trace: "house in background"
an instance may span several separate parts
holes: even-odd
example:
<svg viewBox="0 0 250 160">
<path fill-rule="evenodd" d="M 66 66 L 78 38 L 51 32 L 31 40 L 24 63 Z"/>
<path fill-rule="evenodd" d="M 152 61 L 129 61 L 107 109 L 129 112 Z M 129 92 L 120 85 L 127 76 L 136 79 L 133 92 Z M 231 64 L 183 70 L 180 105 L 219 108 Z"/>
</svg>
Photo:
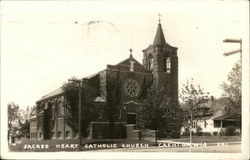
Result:
<svg viewBox="0 0 250 160">
<path fill-rule="evenodd" d="M 228 98 L 227 97 L 223 97 L 218 99 L 213 99 L 215 98 L 211 97 L 207 104 L 201 107 L 201 111 L 202 115 L 200 120 L 194 120 L 192 126 L 192 131 L 197 134 L 197 130 L 200 126 L 202 134 L 203 133 L 207 133 L 212 135 L 216 135 L 221 133 L 225 131 L 227 127 L 232 126 L 236 128 L 236 132 L 240 133 L 241 131 L 241 121 L 240 114 L 231 114 L 227 113 L 228 102 Z M 184 134 L 186 128 L 182 127 L 181 132 L 181 134 Z"/>
<path fill-rule="evenodd" d="M 30 117 L 35 110 L 32 109 L 32 107 L 28 107 L 25 109 L 19 109 L 18 107 L 16 114 L 10 114 L 8 125 L 8 144 L 11 145 L 16 145 L 17 143 L 21 143 L 22 141 L 30 138 L 30 127 L 29 120 L 30 122 Z M 10 113 L 12 112 L 10 108 Z"/>
</svg>

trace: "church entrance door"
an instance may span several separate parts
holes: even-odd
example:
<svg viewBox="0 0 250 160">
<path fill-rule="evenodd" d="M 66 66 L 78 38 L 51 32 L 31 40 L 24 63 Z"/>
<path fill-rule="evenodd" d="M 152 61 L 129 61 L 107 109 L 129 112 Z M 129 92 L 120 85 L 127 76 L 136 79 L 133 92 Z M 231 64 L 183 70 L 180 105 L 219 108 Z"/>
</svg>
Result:
<svg viewBox="0 0 250 160">
<path fill-rule="evenodd" d="M 127 124 L 136 124 L 136 114 L 134 113 L 128 113 L 127 116 Z"/>
</svg>

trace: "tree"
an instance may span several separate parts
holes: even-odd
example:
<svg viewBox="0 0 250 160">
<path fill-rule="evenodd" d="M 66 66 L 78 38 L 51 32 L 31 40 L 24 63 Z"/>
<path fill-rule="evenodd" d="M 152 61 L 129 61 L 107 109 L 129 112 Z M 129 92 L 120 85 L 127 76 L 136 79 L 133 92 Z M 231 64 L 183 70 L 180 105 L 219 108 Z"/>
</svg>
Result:
<svg viewBox="0 0 250 160">
<path fill-rule="evenodd" d="M 21 116 L 22 116 L 24 121 L 29 119 L 30 117 L 35 115 L 36 113 L 36 107 L 34 106 L 28 106 L 24 109 L 20 109 Z"/>
<path fill-rule="evenodd" d="M 28 138 L 30 137 L 30 117 L 34 116 L 36 114 L 35 110 L 36 112 L 36 108 L 35 106 L 31 107 L 33 106 L 27 106 L 26 109 L 19 109 L 20 116 L 22 117 L 22 120 L 19 125 L 20 125 L 20 132 L 21 136 Z"/>
<path fill-rule="evenodd" d="M 20 132 L 21 136 L 28 138 L 30 137 L 30 122 L 27 118 L 23 123 L 20 124 Z"/>
<path fill-rule="evenodd" d="M 8 104 L 8 136 L 9 138 L 10 134 L 14 136 L 20 136 L 28 138 L 30 135 L 30 124 L 29 117 L 33 116 L 35 112 L 35 106 L 31 107 L 27 106 L 26 109 L 21 109 L 18 105 L 13 102 L 12 102 Z"/>
<path fill-rule="evenodd" d="M 190 132 L 190 143 L 192 143 L 192 130 L 191 132 L 192 126 L 194 121 L 198 121 L 203 117 L 202 108 L 205 104 L 206 105 L 209 99 L 209 93 L 204 91 L 205 90 L 201 88 L 199 84 L 196 85 L 194 82 L 193 78 L 190 79 L 192 80 L 188 80 L 187 79 L 186 84 L 184 84 L 181 90 L 180 96 L 182 101 L 183 117 L 183 125 L 185 128 L 188 127 Z"/>
<path fill-rule="evenodd" d="M 241 115 L 241 105 L 242 97 L 241 90 L 242 92 L 241 84 L 242 76 L 241 78 L 242 70 L 241 65 L 241 61 L 237 61 L 239 62 L 236 62 L 229 74 L 227 78 L 228 82 L 223 82 L 221 85 L 221 87 L 223 91 L 223 96 L 228 97 L 226 112 L 227 115 L 234 115 L 236 114 Z"/>
<path fill-rule="evenodd" d="M 164 89 L 158 90 L 154 88 L 150 88 L 147 92 L 146 98 L 144 99 L 142 104 L 139 110 L 140 120 L 144 127 L 150 129 L 159 131 L 158 132 L 158 137 L 165 137 L 167 133 L 166 133 L 168 126 L 169 128 L 174 119 L 175 123 L 180 121 L 179 111 L 179 107 L 175 106 L 179 104 L 174 104 L 171 99 L 171 98 L 166 95 Z"/>
<path fill-rule="evenodd" d="M 70 126 L 74 131 L 76 133 L 78 130 L 79 116 L 78 118 L 79 100 L 79 85 L 77 82 L 73 81 L 71 82 L 65 83 L 62 88 L 63 88 L 64 93 L 67 105 L 63 106 L 67 109 L 67 113 L 65 116 L 66 124 Z M 93 103 L 93 99 L 96 94 L 96 93 L 92 86 L 88 83 L 83 83 L 80 87 L 82 95 L 81 97 L 82 103 L 83 112 L 84 114 L 82 118 L 82 131 L 82 135 L 80 136 L 85 136 L 85 138 L 88 134 L 89 128 L 89 124 L 90 122 L 98 117 L 98 112 L 95 111 L 95 107 Z M 74 77 L 70 79 L 77 80 L 79 80 L 78 79 Z"/>
<path fill-rule="evenodd" d="M 20 109 L 19 105 L 18 105 L 13 102 L 12 102 L 7 105 L 8 107 L 8 137 L 9 139 L 10 135 L 16 136 L 14 135 L 20 134 L 20 125 L 22 121 L 22 118 L 20 114 Z"/>
</svg>

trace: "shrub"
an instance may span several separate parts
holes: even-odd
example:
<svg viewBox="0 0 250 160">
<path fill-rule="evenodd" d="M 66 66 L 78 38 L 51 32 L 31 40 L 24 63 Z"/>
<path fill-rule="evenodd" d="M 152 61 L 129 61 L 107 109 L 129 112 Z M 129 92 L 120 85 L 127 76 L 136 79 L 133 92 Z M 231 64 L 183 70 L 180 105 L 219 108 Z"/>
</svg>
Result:
<svg viewBox="0 0 250 160">
<path fill-rule="evenodd" d="M 176 131 L 172 131 L 174 132 L 171 132 L 171 138 L 180 138 L 180 132 Z"/>
<path fill-rule="evenodd" d="M 215 131 L 214 133 L 213 131 L 213 135 L 216 136 L 218 135 L 218 132 Z"/>
<path fill-rule="evenodd" d="M 226 130 L 225 129 L 221 129 L 221 131 L 219 133 L 220 136 L 225 136 L 226 134 Z"/>
<path fill-rule="evenodd" d="M 232 126 L 228 126 L 226 129 L 225 134 L 227 136 L 232 136 L 236 135 L 236 127 Z"/>
<path fill-rule="evenodd" d="M 237 136 L 241 136 L 241 133 L 240 132 L 236 132 L 235 136 L 236 135 Z"/>
<path fill-rule="evenodd" d="M 157 132 L 157 137 L 159 138 L 163 138 L 167 137 L 167 134 L 165 130 L 163 129 L 158 129 Z"/>
<path fill-rule="evenodd" d="M 200 136 L 204 133 L 202 133 L 202 128 L 199 126 L 197 126 L 196 131 L 198 136 Z"/>
<path fill-rule="evenodd" d="M 182 136 L 189 136 L 190 135 L 189 128 L 185 128 L 184 132 L 182 132 Z"/>
<path fill-rule="evenodd" d="M 211 133 L 209 132 L 205 132 L 204 131 L 203 136 L 211 136 Z"/>
<path fill-rule="evenodd" d="M 183 131 L 182 136 L 189 136 L 191 134 L 188 132 L 184 132 Z"/>
</svg>

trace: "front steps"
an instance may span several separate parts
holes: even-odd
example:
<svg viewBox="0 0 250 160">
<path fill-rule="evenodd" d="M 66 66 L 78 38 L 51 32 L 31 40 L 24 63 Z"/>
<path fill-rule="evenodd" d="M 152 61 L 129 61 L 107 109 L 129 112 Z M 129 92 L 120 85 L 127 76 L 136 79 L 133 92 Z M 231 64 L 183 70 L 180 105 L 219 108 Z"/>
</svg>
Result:
<svg viewBox="0 0 250 160">
<path fill-rule="evenodd" d="M 155 140 L 155 130 L 143 129 L 137 129 L 135 124 L 131 124 L 127 125 L 124 126 L 126 126 L 127 138 L 128 139 L 146 140 L 153 141 Z"/>
</svg>

